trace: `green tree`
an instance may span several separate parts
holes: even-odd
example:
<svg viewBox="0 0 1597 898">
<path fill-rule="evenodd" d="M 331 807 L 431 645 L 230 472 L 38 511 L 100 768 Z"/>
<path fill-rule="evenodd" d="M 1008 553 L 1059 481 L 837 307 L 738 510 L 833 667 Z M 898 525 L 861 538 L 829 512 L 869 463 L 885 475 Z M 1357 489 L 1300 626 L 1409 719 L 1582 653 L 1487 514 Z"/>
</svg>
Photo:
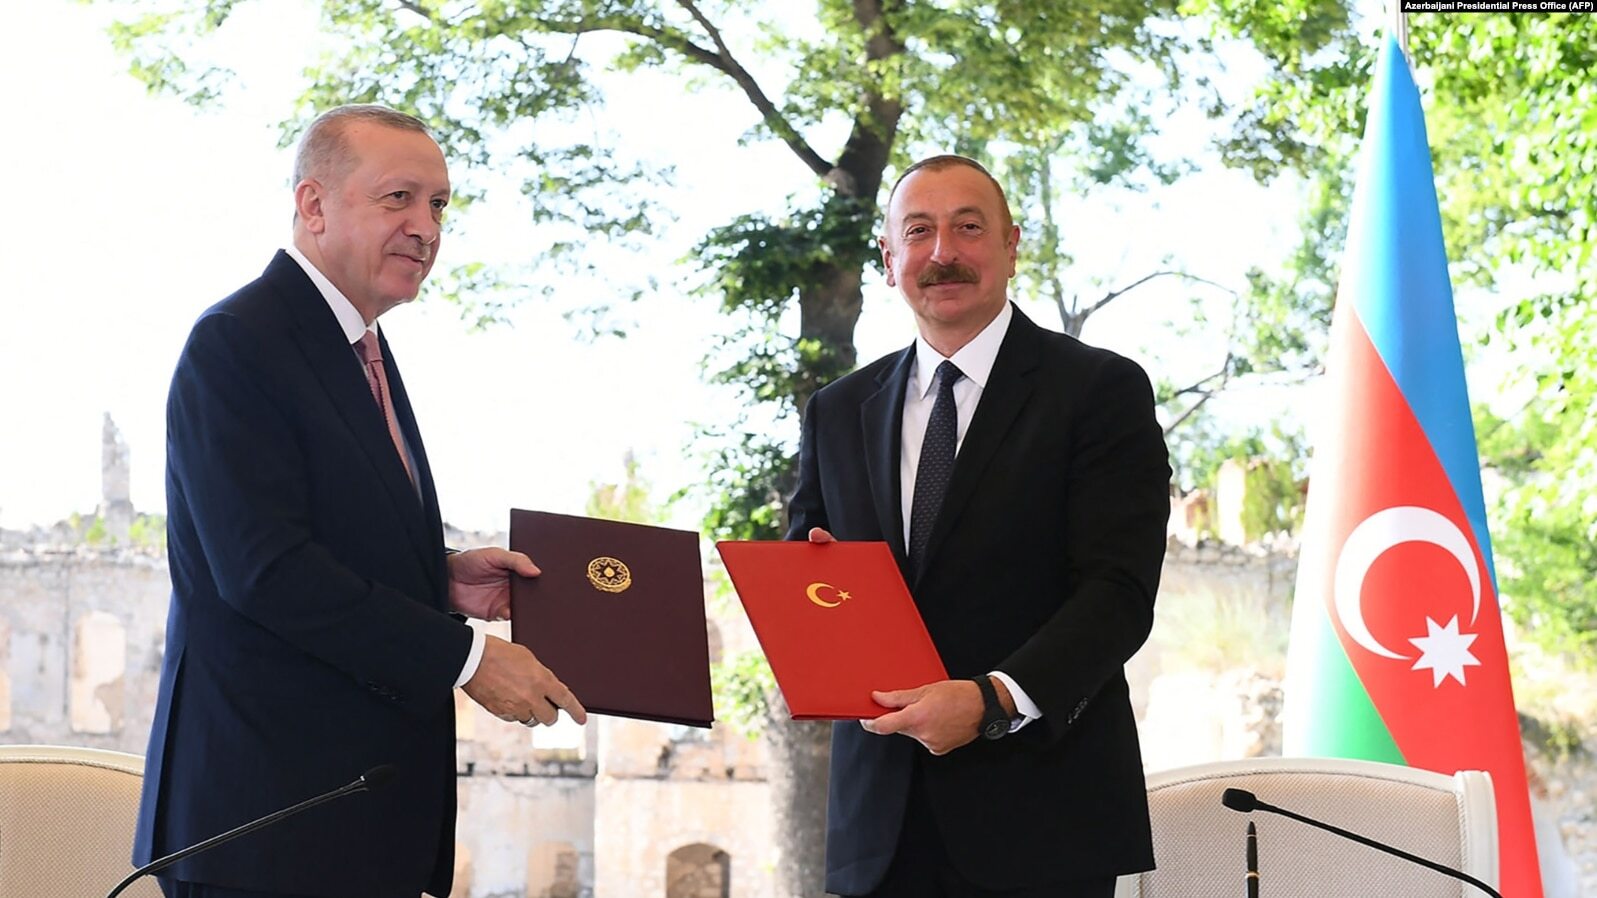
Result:
<svg viewBox="0 0 1597 898">
<path fill-rule="evenodd" d="M 1423 95 L 1445 233 L 1460 309 L 1495 301 L 1504 309 L 1478 340 L 1514 361 L 1509 391 L 1530 397 L 1508 417 L 1478 411 L 1482 455 L 1506 480 L 1492 514 L 1505 608 L 1528 632 L 1590 664 L 1597 663 L 1597 552 L 1597 429 L 1590 410 L 1597 397 L 1597 341 L 1591 340 L 1597 291 L 1597 106 L 1597 21 L 1589 16 L 1555 14 L 1465 16 L 1420 14 L 1408 16 L 1410 55 Z M 1359 31 L 1339 28 L 1323 54 L 1302 53 L 1290 32 L 1293 8 L 1262 8 L 1237 0 L 1197 0 L 1191 8 L 1213 12 L 1217 33 L 1245 38 L 1273 58 L 1272 76 L 1239 111 L 1226 156 L 1267 180 L 1287 170 L 1319 170 L 1330 185 L 1356 147 L 1377 43 L 1372 22 Z M 1335 220 L 1345 216 L 1346 194 L 1340 190 L 1327 209 Z"/>
<path fill-rule="evenodd" d="M 619 483 L 590 483 L 590 494 L 584 513 L 590 517 L 635 523 L 654 524 L 663 521 L 663 510 L 657 506 L 652 497 L 652 485 L 642 475 L 634 454 L 630 450 L 623 456 L 623 480 Z"/>
<path fill-rule="evenodd" d="M 1507 612 L 1545 646 L 1565 651 L 1587 666 L 1597 665 L 1597 455 L 1597 428 L 1591 411 L 1597 399 L 1597 341 L 1593 341 L 1597 289 L 1597 88 L 1597 22 L 1587 15 L 1487 16 L 1467 23 L 1426 19 L 1412 40 L 1417 63 L 1433 69 L 1435 105 L 1446 110 L 1433 119 L 1433 138 L 1452 245 L 1475 250 L 1454 253 L 1462 280 L 1500 293 L 1508 303 L 1482 341 L 1503 340 L 1517 362 L 1514 377 L 1530 399 L 1506 422 L 1482 421 L 1483 454 L 1507 479 L 1493 522 Z"/>
<path fill-rule="evenodd" d="M 1012 203 L 1040 224 L 1025 266 L 1017 273 L 1013 295 L 1053 307 L 1064 333 L 1080 337 L 1091 319 L 1114 304 L 1134 300 L 1138 290 L 1160 282 L 1177 281 L 1192 291 L 1189 297 L 1194 325 L 1184 327 L 1166 323 L 1159 338 L 1169 344 L 1198 339 L 1216 350 L 1215 364 L 1192 381 L 1176 383 L 1164 371 L 1152 371 L 1166 436 L 1179 443 L 1177 458 L 1213 447 L 1215 438 L 1196 426 L 1208 402 L 1231 387 L 1247 384 L 1300 382 L 1320 372 L 1321 335 L 1328 324 L 1333 290 L 1327 279 L 1335 227 L 1327 228 L 1328 206 L 1325 183 L 1313 183 L 1301 243 L 1285 260 L 1275 260 L 1283 273 L 1272 277 L 1258 265 L 1248 272 L 1243 284 L 1226 285 L 1186 269 L 1167 265 L 1136 273 L 1111 286 L 1072 279 L 1074 262 L 1057 220 L 1056 201 L 1063 192 L 1084 195 L 1115 182 L 1137 191 L 1173 183 L 1192 164 L 1166 162 L 1143 155 L 1114 155 L 1061 175 L 1059 169 L 1073 159 L 1054 147 L 1043 153 L 1022 153 L 1012 158 L 1009 173 L 1014 187 Z"/>
</svg>

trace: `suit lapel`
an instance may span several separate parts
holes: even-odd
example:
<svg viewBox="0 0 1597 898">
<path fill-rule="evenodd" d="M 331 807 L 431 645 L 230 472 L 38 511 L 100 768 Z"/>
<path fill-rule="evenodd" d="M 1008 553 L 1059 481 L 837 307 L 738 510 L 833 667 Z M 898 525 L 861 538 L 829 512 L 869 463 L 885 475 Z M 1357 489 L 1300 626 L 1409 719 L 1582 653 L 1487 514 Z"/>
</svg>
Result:
<svg viewBox="0 0 1597 898">
<path fill-rule="evenodd" d="M 932 562 L 924 566 L 923 573 L 935 565 L 940 547 L 973 494 L 1014 421 L 1029 399 L 1035 385 L 1032 377 L 1040 357 L 1040 329 L 1017 309 L 998 353 L 978 406 L 958 453 L 945 497 L 928 540 L 927 553 Z"/>
<path fill-rule="evenodd" d="M 312 370 L 348 427 L 354 432 L 366 459 L 376 470 L 390 499 L 393 515 L 403 522 L 405 531 L 422 557 L 431 558 L 441 541 L 430 542 L 425 510 L 393 445 L 380 407 L 376 404 L 360 364 L 333 315 L 313 283 L 294 260 L 280 251 L 266 271 L 266 277 L 283 295 L 296 325 L 294 335 Z M 418 477 L 424 462 L 407 400 L 400 422 L 417 455 Z M 386 369 L 392 390 L 398 379 L 395 369 Z M 397 415 L 400 391 L 394 390 Z"/>
<path fill-rule="evenodd" d="M 897 363 L 886 370 L 878 379 L 879 388 L 861 404 L 861 422 L 866 453 L 866 464 L 872 499 L 882 533 L 903 570 L 908 570 L 903 534 L 902 495 L 899 475 L 904 398 L 915 349 L 913 344 L 902 353 Z"/>
</svg>

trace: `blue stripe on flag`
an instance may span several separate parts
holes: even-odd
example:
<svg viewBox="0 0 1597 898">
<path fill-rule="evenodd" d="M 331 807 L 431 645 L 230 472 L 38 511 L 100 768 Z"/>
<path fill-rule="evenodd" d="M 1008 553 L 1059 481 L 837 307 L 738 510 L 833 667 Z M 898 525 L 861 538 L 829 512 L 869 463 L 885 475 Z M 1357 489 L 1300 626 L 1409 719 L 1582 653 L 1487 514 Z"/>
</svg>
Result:
<svg viewBox="0 0 1597 898">
<path fill-rule="evenodd" d="M 1388 36 L 1378 61 L 1352 203 L 1342 282 L 1371 340 L 1415 414 L 1461 502 L 1495 583 L 1495 573 L 1485 515 L 1478 461 L 1430 155 L 1419 93 L 1395 37 Z"/>
</svg>

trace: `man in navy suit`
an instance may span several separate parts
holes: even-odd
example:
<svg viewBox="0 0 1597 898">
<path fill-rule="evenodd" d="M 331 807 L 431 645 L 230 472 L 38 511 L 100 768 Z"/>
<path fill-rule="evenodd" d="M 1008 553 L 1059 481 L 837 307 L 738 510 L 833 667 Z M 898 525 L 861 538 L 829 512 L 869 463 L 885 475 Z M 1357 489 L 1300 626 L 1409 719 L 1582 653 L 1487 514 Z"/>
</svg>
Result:
<svg viewBox="0 0 1597 898">
<path fill-rule="evenodd" d="M 888 284 L 899 289 L 918 321 L 916 343 L 844 377 L 814 394 L 804 413 L 799 483 L 791 502 L 789 538 L 889 541 L 924 620 L 952 679 L 873 695 L 885 712 L 874 720 L 834 725 L 829 790 L 826 888 L 835 894 L 886 898 L 1108 898 L 1117 875 L 1151 868 L 1153 859 L 1141 759 L 1123 666 L 1149 634 L 1165 542 L 1170 470 L 1148 378 L 1134 362 L 1035 325 L 1006 299 L 1020 239 L 1000 186 L 977 162 L 942 155 L 911 165 L 894 186 L 880 243 Z"/>
<path fill-rule="evenodd" d="M 393 764 L 399 772 L 384 789 L 332 802 L 168 868 L 160 883 L 168 898 L 260 898 L 271 895 L 401 898 L 449 894 L 453 869 L 455 790 L 453 689 L 457 686 L 496 716 L 529 724 L 554 722 L 561 707 L 581 723 L 586 713 L 567 688 L 526 649 L 468 627 L 461 616 L 508 617 L 508 574 L 537 575 L 527 556 L 495 548 L 446 555 L 433 476 L 399 370 L 376 322 L 383 313 L 414 298 L 436 259 L 450 186 L 444 157 L 420 120 L 382 107 L 349 105 L 325 113 L 306 130 L 295 160 L 293 245 L 273 258 L 263 274 L 200 316 L 177 364 L 168 401 L 168 547 L 173 590 L 133 857 L 138 865 L 348 782 L 377 765 Z"/>
</svg>

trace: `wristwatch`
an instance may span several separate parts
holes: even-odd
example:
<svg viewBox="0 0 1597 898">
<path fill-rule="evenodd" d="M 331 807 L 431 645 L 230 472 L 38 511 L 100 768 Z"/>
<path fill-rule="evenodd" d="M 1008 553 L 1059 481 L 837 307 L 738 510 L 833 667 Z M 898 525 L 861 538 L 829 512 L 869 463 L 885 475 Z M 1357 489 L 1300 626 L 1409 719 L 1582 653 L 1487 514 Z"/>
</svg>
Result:
<svg viewBox="0 0 1597 898">
<path fill-rule="evenodd" d="M 981 690 L 984 706 L 984 711 L 979 727 L 980 736 L 987 740 L 998 740 L 1010 732 L 1010 716 L 1000 703 L 996 689 L 988 675 L 970 678 Z"/>
</svg>

